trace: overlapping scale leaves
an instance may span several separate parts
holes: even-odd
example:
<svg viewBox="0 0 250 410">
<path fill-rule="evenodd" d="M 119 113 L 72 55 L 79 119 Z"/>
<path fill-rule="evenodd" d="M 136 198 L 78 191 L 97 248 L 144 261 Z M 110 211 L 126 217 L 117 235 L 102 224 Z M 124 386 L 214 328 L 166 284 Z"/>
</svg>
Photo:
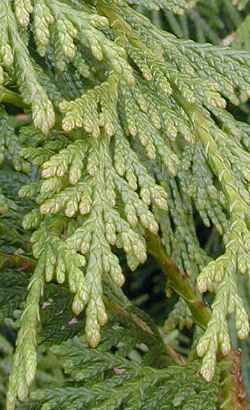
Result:
<svg viewBox="0 0 250 410">
<path fill-rule="evenodd" d="M 162 9 L 165 11 L 171 11 L 174 13 L 183 15 L 182 14 L 186 11 L 184 10 L 189 9 L 193 7 L 197 2 L 197 0 L 154 0 L 150 1 L 148 0 L 144 1 L 138 0 L 128 0 L 127 2 L 130 4 L 134 4 L 139 5 L 146 8 L 146 9 L 153 10 L 157 10 Z"/>
<path fill-rule="evenodd" d="M 198 354 L 204 357 L 202 373 L 210 381 L 213 375 L 217 349 L 226 354 L 230 348 L 226 316 L 234 313 L 239 338 L 248 334 L 248 319 L 238 292 L 239 272 L 249 274 L 249 174 L 249 128 L 233 119 L 225 110 L 226 99 L 235 105 L 249 97 L 250 58 L 247 53 L 182 41 L 156 28 L 124 1 L 97 0 L 96 6 L 90 7 L 89 2 L 49 0 L 2 0 L 0 6 L 2 28 L 0 36 L 0 57 L 1 79 L 6 89 L 17 88 L 21 94 L 24 110 L 32 111 L 33 125 L 23 126 L 19 132 L 24 163 L 32 164 L 32 182 L 20 190 L 21 197 L 35 200 L 34 210 L 24 218 L 24 227 L 34 230 L 32 237 L 33 253 L 38 262 L 30 287 L 18 340 L 13 373 L 18 372 L 20 379 L 26 373 L 25 389 L 19 391 L 10 385 L 9 410 L 13 408 L 16 396 L 24 400 L 34 376 L 36 336 L 39 320 L 39 301 L 46 282 L 66 283 L 74 296 L 72 308 L 77 316 L 86 308 L 86 336 L 91 346 L 97 346 L 100 340 L 100 327 L 107 322 L 103 285 L 122 286 L 124 282 L 117 248 L 126 254 L 128 266 L 133 270 L 147 258 L 147 231 L 160 234 L 166 249 L 180 267 L 192 275 L 193 283 L 197 277 L 200 292 L 215 291 L 212 318 L 198 345 Z M 205 225 L 213 224 L 225 240 L 225 254 L 211 262 L 198 243 L 193 210 L 197 210 Z M 188 2 L 172 1 L 165 4 L 181 9 Z M 28 331 L 32 340 L 29 345 L 24 338 Z M 163 2 L 154 2 L 156 7 L 165 6 Z"/>
<path fill-rule="evenodd" d="M 167 410 L 182 409 L 204 409 L 204 399 L 206 400 L 206 408 L 213 410 L 218 409 L 218 377 L 209 385 L 196 374 L 199 364 L 195 363 L 186 367 L 172 365 L 162 369 L 146 366 L 138 353 L 138 360 L 133 361 L 128 357 L 124 357 L 123 347 L 123 341 L 120 342 L 120 351 L 116 355 L 109 351 L 109 347 L 104 344 L 103 349 L 91 350 L 83 343 L 76 339 L 54 347 L 53 352 L 63 364 L 65 372 L 70 376 L 71 383 L 62 388 L 47 388 L 35 391 L 31 396 L 40 409 L 74 408 L 95 409 L 111 409 L 118 410 L 123 408 L 130 409 L 163 409 Z M 144 349 L 147 353 L 147 348 L 145 344 Z M 176 382 L 178 379 L 178 387 Z"/>
</svg>

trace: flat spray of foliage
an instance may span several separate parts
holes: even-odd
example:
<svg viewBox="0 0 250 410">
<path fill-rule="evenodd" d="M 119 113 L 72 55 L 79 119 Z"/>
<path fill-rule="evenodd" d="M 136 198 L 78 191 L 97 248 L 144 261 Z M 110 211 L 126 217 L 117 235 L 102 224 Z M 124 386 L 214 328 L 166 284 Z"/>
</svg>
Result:
<svg viewBox="0 0 250 410">
<path fill-rule="evenodd" d="M 0 158 L 4 167 L 4 175 L 16 175 L 3 180 L 0 202 L 2 240 L 6 245 L 11 234 L 16 238 L 11 248 L 12 257 L 1 256 L 2 298 L 0 309 L 4 318 L 24 303 L 26 285 L 28 292 L 22 314 L 18 321 L 19 329 L 8 390 L 7 409 L 14 410 L 16 401 L 26 401 L 36 373 L 38 344 L 50 337 L 51 324 L 48 317 L 42 320 L 47 306 L 44 302 L 51 291 L 61 319 L 63 309 L 71 302 L 74 314 L 85 328 L 84 338 L 75 337 L 66 329 L 68 322 L 65 316 L 66 336 L 55 337 L 59 330 L 54 312 L 54 341 L 62 343 L 52 347 L 52 353 L 59 357 L 67 376 L 64 386 L 34 390 L 29 408 L 54 409 L 113 409 L 216 410 L 222 394 L 224 409 L 244 409 L 235 398 L 239 392 L 231 389 L 232 381 L 237 379 L 237 357 L 232 356 L 227 316 L 233 315 L 238 338 L 243 339 L 249 335 L 249 319 L 240 292 L 241 275 L 250 276 L 250 126 L 235 119 L 227 110 L 227 104 L 239 105 L 250 97 L 250 55 L 246 52 L 182 40 L 154 26 L 141 12 L 141 8 L 161 9 L 166 13 L 182 13 L 194 6 L 195 1 L 179 0 L 130 1 L 122 0 L 0 0 Z M 181 297 L 171 316 L 172 325 L 181 315 L 201 328 L 196 348 L 197 357 L 186 366 L 171 352 L 178 364 L 170 362 L 158 330 L 135 310 L 120 290 L 125 280 L 121 255 L 125 255 L 127 264 L 132 271 L 145 262 L 150 253 L 168 276 L 168 285 Z M 200 246 L 195 227 L 195 211 L 207 227 L 212 226 L 220 233 L 224 246 L 224 253 L 213 261 Z M 204 304 L 200 293 L 213 292 L 211 309 Z M 217 353 L 229 356 L 216 371 Z M 141 360 L 128 360 L 128 353 L 136 350 Z M 15 228 L 24 214 L 23 225 L 27 232 Z M 64 293 L 56 297 L 57 282 Z M 25 256 L 18 256 L 17 249 L 21 248 Z M 101 328 L 104 324 L 104 335 L 101 342 Z M 227 374 L 221 385 L 222 373 Z M 17 173 L 10 171 L 12 164 Z M 32 257 L 28 244 L 32 244 Z M 32 271 L 32 276 L 23 274 Z"/>
</svg>

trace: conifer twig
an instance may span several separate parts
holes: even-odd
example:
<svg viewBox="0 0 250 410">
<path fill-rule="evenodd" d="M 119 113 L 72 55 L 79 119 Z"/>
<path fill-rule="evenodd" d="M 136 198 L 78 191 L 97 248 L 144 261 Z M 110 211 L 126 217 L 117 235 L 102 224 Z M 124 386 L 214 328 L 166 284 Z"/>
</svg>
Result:
<svg viewBox="0 0 250 410">
<path fill-rule="evenodd" d="M 15 116 L 11 117 L 11 122 L 14 127 L 17 128 L 23 125 L 30 124 L 32 121 L 32 116 L 33 115 L 29 114 L 22 113 Z"/>
<path fill-rule="evenodd" d="M 144 334 L 151 338 L 157 337 L 161 339 L 158 329 L 145 313 L 141 311 L 135 307 L 128 300 L 128 308 L 124 307 L 122 303 L 118 303 L 116 297 L 116 302 L 109 297 L 105 297 L 105 303 L 109 310 L 121 318 L 126 322 L 132 321 Z M 19 269 L 19 270 L 32 272 L 35 269 L 36 263 L 32 258 L 28 258 L 21 255 L 9 254 L 0 251 L 0 269 L 3 269 L 5 267 L 15 267 Z M 174 363 L 181 365 L 185 365 L 185 360 L 179 353 L 174 350 L 175 349 L 164 341 L 164 347 L 167 355 L 171 358 Z"/>
<path fill-rule="evenodd" d="M 174 349 L 170 344 L 165 343 L 165 346 L 167 355 L 171 357 L 175 363 L 181 366 L 183 366 L 187 365 L 187 362 L 183 356 L 175 350 Z"/>
<path fill-rule="evenodd" d="M 224 367 L 222 371 L 223 387 L 223 393 L 220 400 L 221 402 L 221 407 L 225 410 L 248 410 L 247 397 L 243 380 L 241 370 L 241 354 L 233 349 L 227 356 L 223 361 L 222 366 Z"/>
<path fill-rule="evenodd" d="M 147 238 L 148 252 L 154 257 L 161 267 L 167 276 L 168 280 L 168 285 L 180 296 L 185 300 L 189 307 L 192 313 L 194 321 L 202 328 L 205 329 L 209 321 L 210 317 L 210 311 L 209 307 L 205 305 L 198 291 L 193 289 L 190 283 L 187 273 L 181 271 L 173 261 L 167 256 L 159 237 L 148 232 Z"/>
<path fill-rule="evenodd" d="M 23 100 L 20 96 L 20 95 L 2 86 L 0 86 L 0 103 L 4 103 L 11 104 L 17 107 L 23 108 L 27 108 L 27 104 L 25 104 Z"/>
<path fill-rule="evenodd" d="M 121 304 L 116 301 L 114 301 L 109 298 L 105 298 L 105 304 L 108 308 L 108 310 L 114 313 L 121 318 L 126 322 L 131 322 L 143 332 L 145 336 L 151 338 L 151 348 L 154 337 L 158 339 L 157 346 L 160 351 L 161 346 L 159 345 L 159 341 L 162 341 L 162 347 L 164 347 L 161 352 L 166 352 L 167 356 L 171 358 L 173 362 L 179 365 L 185 365 L 186 363 L 185 359 L 177 352 L 174 349 L 171 345 L 162 340 L 162 338 L 157 327 L 147 314 L 134 306 L 133 304 L 129 303 L 129 309 L 124 308 Z"/>
<path fill-rule="evenodd" d="M 0 253 L 0 269 L 2 269 L 5 267 L 16 267 L 24 271 L 33 271 L 35 268 L 36 264 L 34 260 L 33 259 L 22 256 L 23 255 L 8 254 L 1 252 Z"/>
<path fill-rule="evenodd" d="M 233 32 L 231 33 L 225 37 L 222 41 L 223 46 L 229 46 L 235 41 L 236 37 L 236 32 Z"/>
</svg>

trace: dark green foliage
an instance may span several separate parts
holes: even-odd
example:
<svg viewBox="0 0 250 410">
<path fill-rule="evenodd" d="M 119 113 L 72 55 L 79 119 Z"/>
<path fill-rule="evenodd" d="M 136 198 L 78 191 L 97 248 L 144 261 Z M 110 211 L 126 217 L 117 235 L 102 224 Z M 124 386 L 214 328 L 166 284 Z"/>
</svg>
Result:
<svg viewBox="0 0 250 410">
<path fill-rule="evenodd" d="M 77 339 L 53 348 L 53 352 L 64 364 L 64 369 L 69 378 L 68 383 L 61 389 L 46 389 L 34 392 L 32 398 L 47 404 L 40 408 L 45 409 L 91 409 L 95 410 L 128 409 L 139 409 L 143 410 L 150 409 L 172 410 L 176 409 L 195 410 L 204 410 L 204 401 L 206 401 L 206 409 L 213 410 L 218 409 L 218 380 L 216 376 L 213 383 L 208 384 L 198 375 L 199 362 L 186 367 L 176 366 L 170 366 L 166 369 L 158 369 L 144 366 L 139 354 L 134 360 L 122 357 L 118 343 L 116 355 L 106 351 L 105 341 L 95 350 L 91 350 Z M 138 347 L 139 351 L 147 348 L 146 344 Z"/>
</svg>

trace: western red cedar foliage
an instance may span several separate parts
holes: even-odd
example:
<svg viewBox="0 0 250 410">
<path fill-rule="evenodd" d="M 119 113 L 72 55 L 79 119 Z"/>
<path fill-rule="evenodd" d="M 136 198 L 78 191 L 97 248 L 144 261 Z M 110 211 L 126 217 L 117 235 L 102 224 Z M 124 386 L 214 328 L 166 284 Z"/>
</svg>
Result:
<svg viewBox="0 0 250 410">
<path fill-rule="evenodd" d="M 240 372 L 240 360 L 235 349 L 239 339 L 246 339 L 249 333 L 250 215 L 250 128 L 248 124 L 246 103 L 250 95 L 250 56 L 247 51 L 248 20 L 245 0 L 234 4 L 227 1 L 224 8 L 214 6 L 210 17 L 205 1 L 175 0 L 131 1 L 119 0 L 0 0 L 0 139 L 1 143 L 0 250 L 1 281 L 0 290 L 0 319 L 16 338 L 15 352 L 5 338 L 0 339 L 0 346 L 3 353 L 3 397 L 10 358 L 12 363 L 7 392 L 7 410 L 19 409 L 162 410 L 230 410 L 247 409 L 246 396 Z M 165 275 L 167 294 L 164 303 L 168 311 L 164 330 L 155 319 L 136 307 L 123 291 L 126 278 L 143 277 L 148 255 Z M 184 348 L 181 340 L 187 327 L 190 344 Z M 213 24 L 217 14 L 226 24 L 218 29 Z M 230 37 L 230 47 L 224 47 L 223 33 Z M 230 34 L 228 21 L 233 21 L 236 25 Z M 201 233 L 206 234 L 206 247 Z M 204 44 L 208 40 L 218 45 Z M 194 37 L 198 42 L 183 38 Z M 180 39 L 165 29 L 173 31 Z"/>
</svg>

